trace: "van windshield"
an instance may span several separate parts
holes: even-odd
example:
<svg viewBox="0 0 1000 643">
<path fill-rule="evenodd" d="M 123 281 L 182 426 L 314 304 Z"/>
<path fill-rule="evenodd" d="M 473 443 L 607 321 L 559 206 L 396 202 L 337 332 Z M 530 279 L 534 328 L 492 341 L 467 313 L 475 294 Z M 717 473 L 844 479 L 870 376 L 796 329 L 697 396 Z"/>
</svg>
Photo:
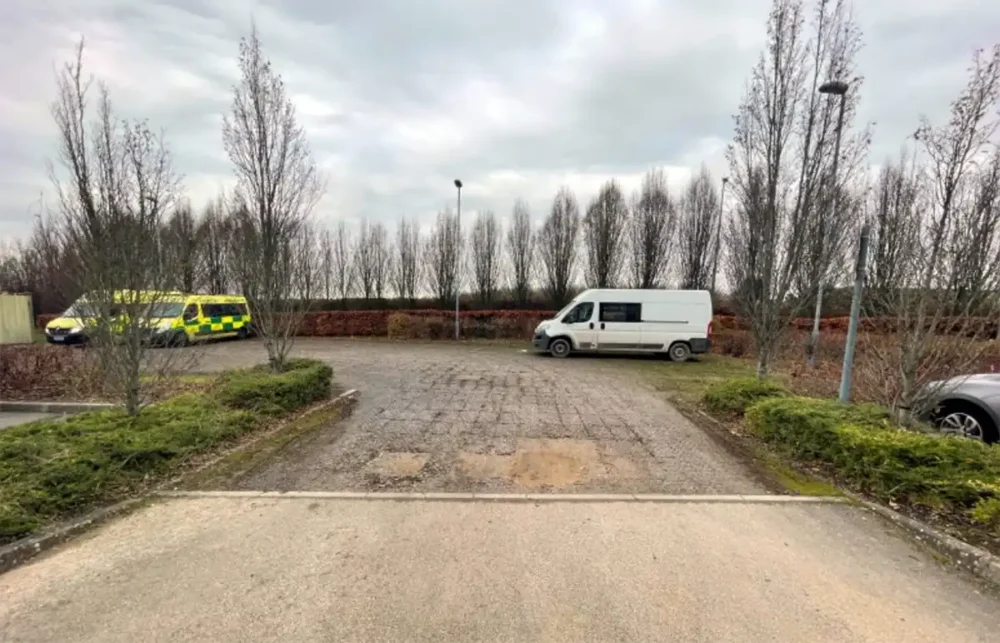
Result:
<svg viewBox="0 0 1000 643">
<path fill-rule="evenodd" d="M 573 307 L 577 302 L 576 298 L 570 302 L 562 309 L 553 316 L 552 319 L 559 319 Z"/>
<path fill-rule="evenodd" d="M 183 303 L 179 302 L 160 302 L 151 305 L 149 311 L 149 317 L 154 319 L 159 318 L 175 318 L 181 315 L 184 307 Z"/>
</svg>

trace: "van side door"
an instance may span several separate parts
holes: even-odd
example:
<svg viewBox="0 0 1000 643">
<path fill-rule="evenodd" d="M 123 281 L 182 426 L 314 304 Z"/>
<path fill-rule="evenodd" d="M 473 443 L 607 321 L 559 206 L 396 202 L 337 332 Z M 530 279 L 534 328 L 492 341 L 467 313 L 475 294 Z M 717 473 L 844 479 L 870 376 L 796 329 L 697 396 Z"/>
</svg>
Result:
<svg viewBox="0 0 1000 643">
<path fill-rule="evenodd" d="M 581 302 L 563 316 L 560 322 L 565 328 L 572 339 L 576 350 L 593 350 L 596 346 L 596 327 L 594 317 L 594 302 Z"/>
<path fill-rule="evenodd" d="M 601 302 L 599 305 L 597 349 L 601 351 L 619 351 L 639 350 L 641 344 L 642 312 L 642 303 Z"/>
</svg>

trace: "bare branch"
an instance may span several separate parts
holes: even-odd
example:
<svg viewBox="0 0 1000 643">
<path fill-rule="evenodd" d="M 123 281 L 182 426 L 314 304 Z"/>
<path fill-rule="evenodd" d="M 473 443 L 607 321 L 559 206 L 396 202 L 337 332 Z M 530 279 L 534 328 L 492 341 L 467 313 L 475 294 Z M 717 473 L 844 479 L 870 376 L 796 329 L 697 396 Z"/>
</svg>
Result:
<svg viewBox="0 0 1000 643">
<path fill-rule="evenodd" d="M 719 197 L 715 189 L 714 182 L 706 167 L 702 166 L 700 173 L 692 177 L 686 188 L 680 203 L 679 249 L 681 268 L 680 282 L 683 289 L 710 289 L 714 259 L 715 232 L 720 214 Z"/>
<path fill-rule="evenodd" d="M 602 288 L 611 288 L 616 287 L 625 255 L 623 248 L 628 228 L 629 210 L 621 190 L 616 181 L 612 179 L 603 185 L 598 195 L 588 207 L 586 215 L 583 220 L 583 233 L 587 255 L 587 283 L 593 287 Z"/>
<path fill-rule="evenodd" d="M 415 222 L 411 222 L 405 219 L 401 219 L 397 228 L 396 256 L 394 276 L 395 285 L 398 295 L 412 306 L 416 299 L 417 286 L 420 281 L 420 272 L 419 258 L 421 250 L 419 234 L 419 230 Z"/>
<path fill-rule="evenodd" d="M 536 241 L 529 208 L 525 201 L 518 199 L 515 203 L 510 227 L 507 233 L 507 242 L 506 246 L 511 270 L 511 283 L 516 303 L 523 306 L 528 302 L 531 292 Z"/>
<path fill-rule="evenodd" d="M 644 177 L 642 186 L 638 194 L 633 196 L 632 213 L 630 224 L 630 235 L 632 259 L 630 263 L 632 287 L 647 289 L 661 287 L 669 269 L 669 261 L 674 240 L 674 231 L 677 225 L 677 214 L 675 205 L 669 193 L 665 175 L 662 169 L 651 169 Z"/>
<path fill-rule="evenodd" d="M 294 338 L 294 332 L 308 302 L 294 299 L 301 287 L 295 276 L 303 273 L 297 268 L 290 248 L 306 223 L 322 192 L 322 186 L 302 128 L 297 122 L 293 102 L 288 98 L 283 80 L 262 53 L 255 26 L 248 37 L 241 40 L 239 63 L 242 79 L 234 88 L 232 111 L 223 118 L 223 141 L 237 177 L 234 206 L 242 211 L 239 223 L 244 244 L 234 247 L 241 255 L 237 262 L 248 272 L 239 275 L 241 279 L 254 281 L 246 290 L 258 331 L 263 338 L 271 370 L 282 371 Z"/>
<path fill-rule="evenodd" d="M 544 287 L 553 304 L 560 307 L 568 300 L 576 269 L 577 247 L 580 225 L 579 206 L 572 192 L 564 186 L 556 195 L 549 215 L 544 223 L 538 239 L 538 247 L 545 270 Z"/>
<path fill-rule="evenodd" d="M 432 293 L 438 298 L 440 306 L 444 307 L 454 302 L 458 280 L 457 273 L 460 244 L 458 221 L 457 216 L 446 210 L 438 213 L 436 223 L 426 244 L 424 254 L 428 272 L 428 285 Z"/>
<path fill-rule="evenodd" d="M 471 235 L 473 267 L 477 295 L 480 302 L 485 305 L 492 304 L 495 300 L 499 284 L 500 272 L 500 254 L 501 236 L 500 225 L 494 212 L 490 210 L 478 212 Z"/>
</svg>

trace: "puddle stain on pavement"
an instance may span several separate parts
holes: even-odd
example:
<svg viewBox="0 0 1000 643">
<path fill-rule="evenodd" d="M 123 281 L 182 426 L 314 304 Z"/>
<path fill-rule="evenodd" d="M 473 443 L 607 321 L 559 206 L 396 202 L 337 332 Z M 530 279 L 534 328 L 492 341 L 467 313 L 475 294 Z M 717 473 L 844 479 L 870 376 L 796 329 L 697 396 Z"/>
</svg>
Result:
<svg viewBox="0 0 1000 643">
<path fill-rule="evenodd" d="M 612 479 L 616 480 L 633 479 L 639 476 L 639 471 L 631 461 L 615 453 L 602 449 L 594 441 L 566 439 L 524 439 L 518 441 L 514 454 L 503 455 L 460 452 L 458 458 L 460 471 L 470 478 L 479 480 L 502 479 L 526 489 L 552 488 L 557 489 L 571 486 L 578 483 Z"/>
<path fill-rule="evenodd" d="M 417 478 L 431 456 L 427 453 L 409 452 L 382 452 L 368 463 L 365 468 L 367 473 L 383 479 L 394 479 Z"/>
</svg>

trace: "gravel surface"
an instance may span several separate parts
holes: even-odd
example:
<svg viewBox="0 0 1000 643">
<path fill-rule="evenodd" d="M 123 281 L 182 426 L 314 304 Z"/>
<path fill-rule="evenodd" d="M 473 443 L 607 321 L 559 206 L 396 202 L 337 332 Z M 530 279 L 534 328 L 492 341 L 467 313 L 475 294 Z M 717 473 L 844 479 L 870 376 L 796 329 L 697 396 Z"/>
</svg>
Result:
<svg viewBox="0 0 1000 643">
<path fill-rule="evenodd" d="M 527 352 L 518 347 L 491 344 L 407 343 L 362 340 L 311 339 L 298 342 L 294 353 L 330 362 L 339 385 L 360 390 L 360 403 L 350 420 L 312 433 L 234 484 L 234 488 L 271 490 L 555 491 L 690 493 L 762 493 L 764 489 L 744 466 L 617 360 L 586 358 L 560 360 Z M 208 346 L 200 360 L 200 370 L 212 370 L 259 363 L 264 349 L 258 342 L 227 342 Z"/>
</svg>

